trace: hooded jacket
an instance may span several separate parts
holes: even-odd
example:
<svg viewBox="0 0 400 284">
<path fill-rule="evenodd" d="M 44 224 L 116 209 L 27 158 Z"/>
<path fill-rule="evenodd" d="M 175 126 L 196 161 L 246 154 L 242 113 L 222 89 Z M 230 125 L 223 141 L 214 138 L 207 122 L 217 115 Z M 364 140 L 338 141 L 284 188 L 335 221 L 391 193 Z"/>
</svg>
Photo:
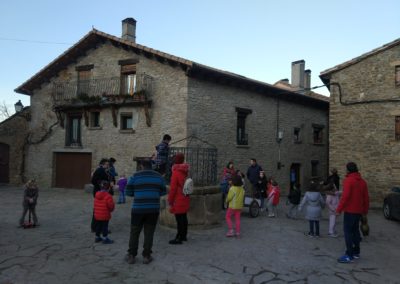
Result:
<svg viewBox="0 0 400 284">
<path fill-rule="evenodd" d="M 95 220 L 100 221 L 107 221 L 111 219 L 111 212 L 114 210 L 115 204 L 112 197 L 108 192 L 109 191 L 101 190 L 96 193 L 94 201 L 94 214 Z"/>
<path fill-rule="evenodd" d="M 361 176 L 359 172 L 354 172 L 346 175 L 346 177 L 343 182 L 343 192 L 336 211 L 338 213 L 342 212 L 356 214 L 367 214 L 369 207 L 369 197 L 367 185 L 365 181 Z"/>
<path fill-rule="evenodd" d="M 226 199 L 226 203 L 228 203 L 229 207 L 229 208 L 234 209 L 239 209 L 239 210 L 243 208 L 244 200 L 244 194 L 245 194 L 244 190 L 242 186 L 232 186 L 229 190 L 228 195 Z"/>
<path fill-rule="evenodd" d="M 174 214 L 184 214 L 188 212 L 190 205 L 190 197 L 183 194 L 183 187 L 189 171 L 189 165 L 184 163 L 182 164 L 177 164 L 173 165 L 172 170 L 172 175 L 170 185 L 170 190 L 168 196 L 168 202 L 170 206 L 170 212 Z"/>
<path fill-rule="evenodd" d="M 322 207 L 325 205 L 322 195 L 318 192 L 307 191 L 304 196 L 299 206 L 299 210 L 300 212 L 305 205 L 305 219 L 309 220 L 318 221 L 320 220 L 321 216 Z"/>
</svg>

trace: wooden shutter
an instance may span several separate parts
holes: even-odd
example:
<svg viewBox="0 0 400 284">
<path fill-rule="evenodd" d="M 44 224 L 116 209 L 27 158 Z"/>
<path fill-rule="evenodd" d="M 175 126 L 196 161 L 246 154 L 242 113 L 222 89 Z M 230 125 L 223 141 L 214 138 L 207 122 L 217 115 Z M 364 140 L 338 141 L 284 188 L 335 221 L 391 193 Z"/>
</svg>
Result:
<svg viewBox="0 0 400 284">
<path fill-rule="evenodd" d="M 121 68 L 121 73 L 135 73 L 136 71 L 136 64 L 130 64 L 128 65 L 122 65 Z"/>
<path fill-rule="evenodd" d="M 396 116 L 395 119 L 395 138 L 396 140 L 400 140 L 400 116 Z"/>
</svg>

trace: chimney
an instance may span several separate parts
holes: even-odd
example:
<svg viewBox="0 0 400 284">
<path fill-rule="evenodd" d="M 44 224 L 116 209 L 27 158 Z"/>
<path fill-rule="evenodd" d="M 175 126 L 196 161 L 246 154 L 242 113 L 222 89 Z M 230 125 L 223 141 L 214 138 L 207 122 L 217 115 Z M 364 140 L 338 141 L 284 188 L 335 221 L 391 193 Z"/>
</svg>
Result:
<svg viewBox="0 0 400 284">
<path fill-rule="evenodd" d="M 301 90 L 305 87 L 304 86 L 305 60 L 298 60 L 298 61 L 292 62 L 292 63 L 291 84 L 293 88 Z"/>
<path fill-rule="evenodd" d="M 125 40 L 131 41 L 134 43 L 136 43 L 136 20 L 132 18 L 127 18 L 122 21 L 122 34 L 121 38 Z"/>
<path fill-rule="evenodd" d="M 307 91 L 309 91 L 311 86 L 311 71 L 312 70 L 308 69 L 304 71 L 304 89 Z"/>
</svg>

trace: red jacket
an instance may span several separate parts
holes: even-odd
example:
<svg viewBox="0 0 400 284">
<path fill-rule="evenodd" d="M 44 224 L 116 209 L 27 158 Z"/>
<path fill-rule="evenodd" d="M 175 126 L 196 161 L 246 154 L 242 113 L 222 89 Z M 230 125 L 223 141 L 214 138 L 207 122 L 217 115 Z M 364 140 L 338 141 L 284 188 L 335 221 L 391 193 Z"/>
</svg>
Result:
<svg viewBox="0 0 400 284">
<path fill-rule="evenodd" d="M 346 177 L 343 182 L 343 192 L 336 211 L 338 213 L 344 212 L 348 213 L 359 214 L 367 214 L 369 207 L 369 198 L 367 185 L 365 181 L 358 172 L 354 172 L 346 175 Z"/>
<path fill-rule="evenodd" d="M 190 197 L 183 194 L 183 188 L 187 175 L 188 177 L 189 165 L 187 164 L 175 164 L 172 168 L 172 175 L 170 185 L 170 190 L 168 196 L 168 202 L 170 206 L 170 212 L 174 214 L 183 214 L 188 212 L 190 205 Z"/>
<path fill-rule="evenodd" d="M 94 214 L 95 220 L 102 221 L 107 221 L 111 219 L 111 213 L 114 209 L 115 205 L 113 198 L 107 191 L 98 191 L 95 196 L 94 203 Z"/>
</svg>

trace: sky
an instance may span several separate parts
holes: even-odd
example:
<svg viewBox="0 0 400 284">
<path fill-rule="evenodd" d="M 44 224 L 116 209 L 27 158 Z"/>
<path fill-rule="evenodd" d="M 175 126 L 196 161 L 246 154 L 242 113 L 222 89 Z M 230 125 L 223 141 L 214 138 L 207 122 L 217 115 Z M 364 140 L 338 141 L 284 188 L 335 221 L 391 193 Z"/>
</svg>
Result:
<svg viewBox="0 0 400 284">
<path fill-rule="evenodd" d="M 180 57 L 213 67 L 235 73 L 271 84 L 285 78 L 291 78 L 291 62 L 304 59 L 306 63 L 305 68 L 312 70 L 311 87 L 323 84 L 318 76 L 320 72 L 351 59 L 400 37 L 400 0 L 337 0 L 333 1 L 311 0 L 171 0 L 116 0 L 112 1 L 100 0 L 70 0 L 66 1 L 48 0 L 1 0 L 0 8 L 0 103 L 5 103 L 14 113 L 14 104 L 20 99 L 25 106 L 30 104 L 30 96 L 14 93 L 15 89 L 37 73 L 41 69 L 87 34 L 93 27 L 110 35 L 121 36 L 121 20 L 131 17 L 137 20 L 136 37 L 137 43 Z M 328 96 L 328 90 L 324 87 L 315 91 Z"/>
</svg>

